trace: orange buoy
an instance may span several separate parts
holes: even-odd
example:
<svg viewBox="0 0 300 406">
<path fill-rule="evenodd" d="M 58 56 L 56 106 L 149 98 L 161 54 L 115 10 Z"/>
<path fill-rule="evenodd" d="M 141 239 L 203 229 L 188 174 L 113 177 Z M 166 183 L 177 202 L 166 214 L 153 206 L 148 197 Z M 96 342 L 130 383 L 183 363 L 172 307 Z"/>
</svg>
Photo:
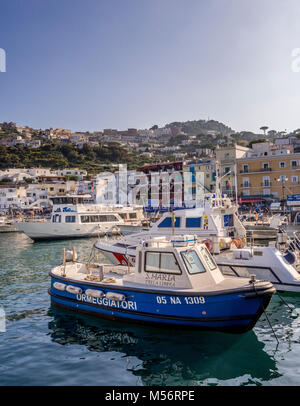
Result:
<svg viewBox="0 0 300 406">
<path fill-rule="evenodd" d="M 242 248 L 242 243 L 241 239 L 233 239 L 232 242 L 238 249 Z"/>
</svg>

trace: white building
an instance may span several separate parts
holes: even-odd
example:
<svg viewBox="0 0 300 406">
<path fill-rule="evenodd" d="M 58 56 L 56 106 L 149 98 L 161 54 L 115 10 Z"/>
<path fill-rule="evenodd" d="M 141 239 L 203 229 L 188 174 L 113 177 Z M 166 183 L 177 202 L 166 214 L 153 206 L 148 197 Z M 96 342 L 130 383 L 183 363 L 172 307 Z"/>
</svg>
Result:
<svg viewBox="0 0 300 406">
<path fill-rule="evenodd" d="M 4 185 L 0 186 L 0 210 L 2 209 L 7 210 L 10 208 L 20 208 L 26 206 L 23 204 L 27 201 L 26 196 L 26 188 L 24 187 L 10 186 L 2 186 Z"/>
<path fill-rule="evenodd" d="M 85 170 L 80 169 L 76 168 L 66 168 L 66 169 L 54 171 L 55 175 L 60 176 L 77 176 L 79 180 L 83 180 L 83 178 L 87 176 L 87 171 Z"/>
</svg>

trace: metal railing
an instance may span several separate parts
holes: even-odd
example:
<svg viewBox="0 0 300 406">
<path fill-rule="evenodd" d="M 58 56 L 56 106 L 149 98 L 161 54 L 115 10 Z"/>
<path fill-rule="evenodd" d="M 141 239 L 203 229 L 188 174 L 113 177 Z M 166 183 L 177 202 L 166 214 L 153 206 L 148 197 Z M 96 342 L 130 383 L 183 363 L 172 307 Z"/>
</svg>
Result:
<svg viewBox="0 0 300 406">
<path fill-rule="evenodd" d="M 265 172 L 269 172 L 273 170 L 272 169 L 268 167 L 269 168 L 263 168 L 252 170 L 249 169 L 245 171 L 246 170 L 240 170 L 239 172 L 240 174 L 251 173 Z"/>
</svg>

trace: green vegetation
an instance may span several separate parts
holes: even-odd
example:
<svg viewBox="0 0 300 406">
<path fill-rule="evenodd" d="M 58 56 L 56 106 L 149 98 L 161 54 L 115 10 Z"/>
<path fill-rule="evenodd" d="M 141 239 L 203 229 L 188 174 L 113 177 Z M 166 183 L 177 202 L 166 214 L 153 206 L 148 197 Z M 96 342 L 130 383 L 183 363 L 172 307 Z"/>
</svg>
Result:
<svg viewBox="0 0 300 406">
<path fill-rule="evenodd" d="M 3 178 L 0 180 L 0 184 L 4 184 L 12 182 L 10 180 L 10 178 Z"/>
<path fill-rule="evenodd" d="M 230 134 L 234 132 L 231 128 L 217 121 L 213 120 L 196 120 L 192 121 L 180 122 L 175 122 L 165 125 L 169 128 L 175 127 L 179 128 L 185 133 L 189 135 L 196 135 L 210 131 L 215 131 L 221 134 L 226 135 Z"/>
<path fill-rule="evenodd" d="M 15 167 L 45 167 L 53 169 L 61 169 L 69 167 L 76 167 L 80 169 L 84 169 L 92 173 L 101 170 L 111 170 L 110 164 L 126 163 L 129 169 L 134 169 L 140 165 L 150 162 L 148 158 L 140 156 L 133 152 L 130 152 L 118 144 L 111 143 L 109 146 L 100 146 L 92 147 L 88 144 L 84 144 L 81 150 L 71 144 L 60 145 L 56 143 L 42 145 L 40 148 L 31 148 L 22 146 L 8 147 L 0 145 L 0 169 Z"/>
</svg>

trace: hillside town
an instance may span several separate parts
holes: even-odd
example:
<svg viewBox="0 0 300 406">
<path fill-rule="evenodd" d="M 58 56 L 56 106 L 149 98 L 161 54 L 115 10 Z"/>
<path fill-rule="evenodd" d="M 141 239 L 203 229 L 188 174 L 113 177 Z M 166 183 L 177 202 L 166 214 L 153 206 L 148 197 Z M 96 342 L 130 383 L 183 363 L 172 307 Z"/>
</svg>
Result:
<svg viewBox="0 0 300 406">
<path fill-rule="evenodd" d="M 30 151 L 47 147 L 50 152 L 54 142 L 62 148 L 72 144 L 78 150 L 86 150 L 88 155 L 91 148 L 105 147 L 110 150 L 124 148 L 125 152 L 135 154 L 137 163 L 134 168 L 127 166 L 127 196 L 136 184 L 136 177 L 144 174 L 147 180 L 147 191 L 141 203 L 146 207 L 159 207 L 195 204 L 199 188 L 206 193 L 215 191 L 217 178 L 219 179 L 222 192 L 242 204 L 267 204 L 286 200 L 288 195 L 300 194 L 300 141 L 298 130 L 290 134 L 271 130 L 266 133 L 267 127 L 260 127 L 264 134 L 237 133 L 219 122 L 200 120 L 198 122 L 174 123 L 161 128 L 156 125 L 149 129 L 138 130 L 133 128 L 122 131 L 114 129 L 105 129 L 100 132 L 73 132 L 67 129 L 35 129 L 13 123 L 0 123 L 0 152 L 4 156 L 14 149 L 21 152 L 26 148 Z M 104 203 L 111 200 L 110 189 L 111 182 L 110 177 L 113 173 L 117 185 L 120 177 L 119 166 L 122 161 L 108 163 L 96 157 L 95 163 L 85 169 L 84 164 L 74 168 L 58 168 L 52 165 L 47 166 L 47 159 L 44 159 L 43 164 L 36 167 L 19 167 L 13 163 L 6 165 L 2 162 L 0 173 L 0 210 L 6 213 L 13 210 L 42 210 L 51 207 L 50 198 L 57 195 L 79 194 L 89 195 L 92 202 L 97 199 Z M 158 191 L 153 195 L 154 184 L 157 174 L 161 175 Z M 164 185 L 170 185 L 167 200 L 163 195 Z M 191 129 L 191 123 L 202 126 L 201 133 L 195 134 L 199 129 Z M 115 192 L 114 203 L 121 203 L 119 195 Z M 174 173 L 179 176 L 170 182 L 170 175 Z M 139 191 L 135 197 L 139 200 Z M 166 173 L 169 177 L 163 178 Z"/>
</svg>

